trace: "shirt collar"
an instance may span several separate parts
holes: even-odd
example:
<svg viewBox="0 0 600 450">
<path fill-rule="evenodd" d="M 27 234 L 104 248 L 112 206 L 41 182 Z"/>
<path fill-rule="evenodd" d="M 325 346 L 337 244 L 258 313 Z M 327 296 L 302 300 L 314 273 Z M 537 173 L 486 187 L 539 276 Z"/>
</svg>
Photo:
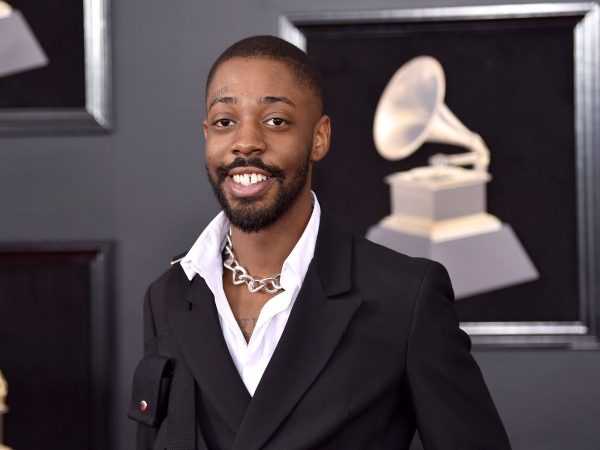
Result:
<svg viewBox="0 0 600 450">
<path fill-rule="evenodd" d="M 229 228 L 229 222 L 224 212 L 222 210 L 209 224 L 200 235 L 189 251 L 182 259 L 180 263 L 188 279 L 191 281 L 197 273 L 204 278 L 214 265 L 217 260 L 221 259 L 222 248 L 226 234 Z"/>
<path fill-rule="evenodd" d="M 225 238 L 231 225 L 223 210 L 209 223 L 188 252 L 182 259 L 180 263 L 187 277 L 191 281 L 196 274 L 206 278 L 217 273 L 222 273 L 222 251 L 224 246 Z M 289 290 L 302 285 L 309 265 L 313 257 L 319 228 L 321 211 L 316 195 L 311 191 L 313 202 L 313 210 L 308 223 L 302 235 L 282 265 L 281 284 L 284 289 Z"/>
</svg>

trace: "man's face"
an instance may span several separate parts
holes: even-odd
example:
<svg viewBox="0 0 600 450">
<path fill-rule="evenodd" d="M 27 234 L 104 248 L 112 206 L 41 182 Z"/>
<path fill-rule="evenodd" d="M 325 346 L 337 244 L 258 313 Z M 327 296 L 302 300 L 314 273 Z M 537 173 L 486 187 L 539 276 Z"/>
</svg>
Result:
<svg viewBox="0 0 600 450">
<path fill-rule="evenodd" d="M 207 118 L 204 123 L 204 131 L 206 139 L 206 165 L 210 181 L 216 195 L 232 224 L 246 232 L 256 232 L 272 224 L 295 204 L 301 195 L 307 195 L 310 188 L 310 172 L 312 162 L 321 159 L 327 151 L 329 140 L 329 118 L 320 116 L 318 104 L 313 94 L 298 84 L 291 71 L 284 63 L 266 58 L 234 58 L 222 63 L 218 68 L 209 86 L 207 98 Z"/>
</svg>

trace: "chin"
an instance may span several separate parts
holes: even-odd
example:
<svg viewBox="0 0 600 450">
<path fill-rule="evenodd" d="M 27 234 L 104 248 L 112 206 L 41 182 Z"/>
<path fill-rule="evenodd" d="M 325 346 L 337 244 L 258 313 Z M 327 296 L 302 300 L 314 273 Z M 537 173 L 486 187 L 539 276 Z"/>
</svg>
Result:
<svg viewBox="0 0 600 450">
<path fill-rule="evenodd" d="M 275 223 L 289 211 L 295 207 L 303 196 L 308 192 L 309 181 L 308 172 L 309 165 L 307 161 L 285 181 L 281 178 L 271 185 L 270 189 L 259 197 L 249 197 L 237 196 L 229 189 L 224 179 L 216 179 L 209 175 L 209 179 L 214 192 L 231 224 L 242 231 L 248 233 L 262 231 Z"/>
<path fill-rule="evenodd" d="M 272 207 L 235 207 L 224 209 L 225 213 L 232 225 L 246 233 L 252 233 L 262 231 L 275 223 L 279 219 L 280 215 L 276 208 Z"/>
</svg>

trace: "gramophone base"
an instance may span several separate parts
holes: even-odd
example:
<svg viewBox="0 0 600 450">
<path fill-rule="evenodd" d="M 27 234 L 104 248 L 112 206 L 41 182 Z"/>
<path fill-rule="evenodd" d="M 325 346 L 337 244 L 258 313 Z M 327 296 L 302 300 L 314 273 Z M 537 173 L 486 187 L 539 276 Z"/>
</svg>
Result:
<svg viewBox="0 0 600 450">
<path fill-rule="evenodd" d="M 372 226 L 368 231 L 366 236 L 369 240 L 410 256 L 425 257 L 442 263 L 448 271 L 452 282 L 456 298 L 458 299 L 538 279 L 539 275 L 509 224 L 503 223 L 499 230 L 443 241 L 435 242 L 426 237 L 419 236 L 388 228 L 381 225 Z"/>
</svg>

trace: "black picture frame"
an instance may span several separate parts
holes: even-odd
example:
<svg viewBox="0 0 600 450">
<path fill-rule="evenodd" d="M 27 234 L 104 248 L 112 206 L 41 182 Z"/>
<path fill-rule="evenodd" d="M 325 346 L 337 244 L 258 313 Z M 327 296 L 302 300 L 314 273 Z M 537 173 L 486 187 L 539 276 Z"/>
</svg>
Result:
<svg viewBox="0 0 600 450">
<path fill-rule="evenodd" d="M 48 64 L 42 67 L 15 74 L 0 77 L 0 135 L 80 134 L 109 132 L 112 128 L 112 99 L 109 0 L 59 0 L 41 3 L 34 0 L 9 0 L 11 7 L 22 15 L 48 58 Z"/>
<path fill-rule="evenodd" d="M 440 151 L 439 144 L 426 143 L 412 158 L 392 163 L 377 156 L 371 135 L 374 111 L 381 92 L 395 70 L 412 57 L 427 53 L 440 60 L 447 72 L 447 104 L 471 128 L 484 136 L 492 152 L 492 182 L 487 189 L 490 212 L 512 223 L 542 275 L 539 280 L 456 302 L 462 328 L 469 333 L 474 345 L 481 348 L 532 347 L 599 349 L 600 324 L 598 215 L 594 206 L 600 198 L 598 142 L 598 85 L 599 6 L 594 3 L 549 3 L 539 4 L 307 13 L 288 13 L 280 17 L 280 35 L 307 51 L 322 69 L 326 112 L 331 112 L 334 128 L 332 151 L 315 169 L 314 186 L 321 202 L 361 233 L 389 213 L 389 189 L 381 180 L 385 175 L 427 164 L 427 157 Z M 517 146 L 507 136 L 527 150 L 511 153 L 503 149 Z M 526 194 L 534 186 L 543 202 Z M 545 135 L 556 135 L 556 140 L 533 139 Z M 331 176 L 338 171 L 346 176 Z M 519 117 L 520 110 L 529 112 Z M 560 144 L 558 151 L 549 151 Z"/>
<path fill-rule="evenodd" d="M 74 449 L 104 450 L 112 446 L 109 419 L 112 370 L 112 276 L 113 244 L 109 242 L 61 242 L 57 243 L 0 243 L 0 365 L 9 385 L 7 403 L 10 409 L 5 418 L 5 444 L 13 448 L 36 450 L 40 448 L 61 450 Z"/>
</svg>

